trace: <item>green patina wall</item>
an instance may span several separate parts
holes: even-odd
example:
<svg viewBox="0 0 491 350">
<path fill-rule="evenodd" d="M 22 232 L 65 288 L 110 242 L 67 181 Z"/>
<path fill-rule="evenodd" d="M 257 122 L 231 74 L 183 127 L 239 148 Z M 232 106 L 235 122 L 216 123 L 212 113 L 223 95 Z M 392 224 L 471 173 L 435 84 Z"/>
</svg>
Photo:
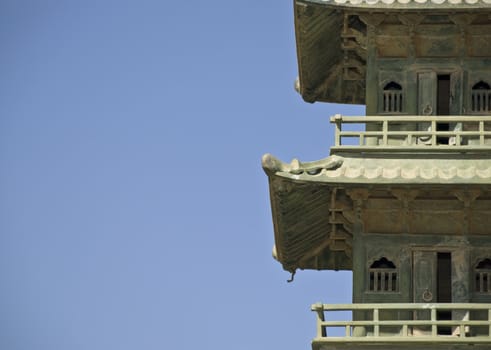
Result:
<svg viewBox="0 0 491 350">
<path fill-rule="evenodd" d="M 448 115 L 474 114 L 471 107 L 471 87 L 481 80 L 491 84 L 491 27 L 489 18 L 479 19 L 465 15 L 452 15 L 442 14 L 433 16 L 411 15 L 395 15 L 389 16 L 373 14 L 359 16 L 366 25 L 367 41 L 367 66 L 366 97 L 367 115 L 437 115 L 438 76 L 449 77 Z M 418 295 L 423 287 L 417 285 L 426 280 L 432 293 L 436 293 L 436 275 L 431 271 L 427 271 L 425 276 L 418 276 L 417 260 L 426 254 L 430 256 L 436 252 L 450 253 L 452 265 L 452 302 L 491 302 L 491 294 L 475 293 L 474 268 L 478 260 L 491 256 L 491 245 L 488 238 L 483 236 L 473 236 L 473 232 L 468 232 L 469 236 L 439 234 L 434 231 L 449 225 L 444 218 L 435 217 L 435 221 L 429 224 L 428 234 L 420 235 L 367 233 L 361 225 L 355 230 L 353 240 L 353 302 L 423 302 Z M 369 290 L 369 265 L 381 256 L 391 260 L 397 267 L 397 292 L 374 292 Z M 384 87 L 392 81 L 402 87 L 402 106 L 397 110 L 385 110 Z M 407 126 L 399 125 L 399 130 L 406 130 Z M 385 220 L 381 217 L 372 221 Z M 378 215 L 375 209 L 371 215 Z"/>
<path fill-rule="evenodd" d="M 367 115 L 383 115 L 382 89 L 390 81 L 401 83 L 404 95 L 404 104 L 401 114 L 420 115 L 424 106 L 420 106 L 421 97 L 418 92 L 427 92 L 422 89 L 423 79 L 432 79 L 433 91 L 436 91 L 436 75 L 447 74 L 451 76 L 451 115 L 472 114 L 470 106 L 470 92 L 473 85 L 482 80 L 491 83 L 491 23 L 488 17 L 477 19 L 466 14 L 442 14 L 437 16 L 409 15 L 396 15 L 388 16 L 374 14 L 359 16 L 366 24 L 367 65 L 366 94 Z M 432 77 L 425 76 L 425 74 L 434 73 Z M 394 115 L 393 111 L 384 114 Z M 434 109 L 432 114 L 436 114 Z"/>
</svg>

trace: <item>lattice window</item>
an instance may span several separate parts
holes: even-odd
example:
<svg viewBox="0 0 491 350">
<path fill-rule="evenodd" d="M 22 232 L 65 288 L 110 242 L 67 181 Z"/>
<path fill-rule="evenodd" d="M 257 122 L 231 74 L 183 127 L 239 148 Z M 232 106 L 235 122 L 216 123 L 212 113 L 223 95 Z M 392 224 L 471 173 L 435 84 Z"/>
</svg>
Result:
<svg viewBox="0 0 491 350">
<path fill-rule="evenodd" d="M 400 84 L 392 81 L 385 85 L 383 89 L 383 112 L 394 112 L 399 113 L 403 111 L 403 90 Z"/>
<path fill-rule="evenodd" d="M 476 265 L 475 270 L 475 292 L 482 293 L 491 294 L 491 259 L 487 258 L 482 260 Z"/>
<path fill-rule="evenodd" d="M 485 113 L 491 111 L 491 88 L 489 84 L 483 81 L 479 81 L 479 82 L 475 84 L 472 88 L 471 93 L 471 111 L 475 113 Z"/>
<path fill-rule="evenodd" d="M 368 270 L 369 274 L 369 291 L 374 292 L 397 292 L 398 288 L 398 276 L 397 269 L 393 262 L 384 257 L 383 257 L 378 260 L 374 261 L 371 265 Z"/>
</svg>

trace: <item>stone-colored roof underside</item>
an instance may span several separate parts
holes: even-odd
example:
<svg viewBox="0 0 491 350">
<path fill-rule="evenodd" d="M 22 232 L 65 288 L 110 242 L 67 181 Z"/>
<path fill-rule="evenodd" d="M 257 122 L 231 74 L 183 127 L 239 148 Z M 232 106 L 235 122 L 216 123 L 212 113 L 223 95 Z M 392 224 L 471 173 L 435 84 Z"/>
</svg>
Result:
<svg viewBox="0 0 491 350">
<path fill-rule="evenodd" d="M 334 191 L 328 186 L 315 186 L 305 183 L 292 183 L 290 180 L 270 177 L 269 180 L 272 212 L 274 225 L 275 244 L 273 255 L 282 265 L 284 270 L 294 273 L 298 269 L 317 269 L 352 270 L 351 245 L 351 239 L 347 233 L 339 231 L 340 240 L 333 240 L 333 226 L 329 219 L 329 199 Z"/>
<path fill-rule="evenodd" d="M 411 14 L 424 15 L 475 15 L 481 19 L 491 15 L 491 0 L 295 0 L 295 27 L 299 78 L 297 82 L 297 89 L 305 101 L 310 102 L 316 101 L 353 104 L 365 104 L 365 89 L 367 54 L 367 25 L 361 20 L 362 16 L 366 20 L 383 16 L 395 17 Z"/>
</svg>

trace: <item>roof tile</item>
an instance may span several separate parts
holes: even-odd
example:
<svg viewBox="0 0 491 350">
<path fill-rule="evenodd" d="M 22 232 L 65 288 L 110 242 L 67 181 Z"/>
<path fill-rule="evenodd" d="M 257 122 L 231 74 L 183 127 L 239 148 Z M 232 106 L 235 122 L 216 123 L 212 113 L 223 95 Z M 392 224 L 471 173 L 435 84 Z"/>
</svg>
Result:
<svg viewBox="0 0 491 350">
<path fill-rule="evenodd" d="M 395 3 L 407 5 L 411 6 L 412 5 L 420 6 L 421 5 L 440 5 L 444 6 L 465 4 L 466 5 L 474 5 L 491 4 L 491 0 L 323 0 L 313 1 L 314 2 L 318 2 L 338 4 L 347 5 L 378 5 L 376 4 L 390 5 Z"/>
</svg>

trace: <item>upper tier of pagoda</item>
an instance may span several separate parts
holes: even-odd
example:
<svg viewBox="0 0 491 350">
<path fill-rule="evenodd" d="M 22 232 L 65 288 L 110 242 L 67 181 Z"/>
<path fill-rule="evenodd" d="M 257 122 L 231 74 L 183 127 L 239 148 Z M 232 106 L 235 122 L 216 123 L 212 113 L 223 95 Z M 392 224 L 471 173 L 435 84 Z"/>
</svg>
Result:
<svg viewBox="0 0 491 350">
<path fill-rule="evenodd" d="M 482 61 L 491 57 L 491 34 L 487 26 L 491 21 L 491 0 L 296 0 L 295 5 L 295 27 L 299 75 L 296 87 L 304 99 L 309 102 L 322 101 L 326 102 L 360 104 L 366 104 L 366 92 L 370 77 L 367 73 L 370 69 L 378 71 L 376 60 L 404 61 L 407 67 L 412 64 L 434 59 L 444 63 L 447 58 L 461 58 L 465 60 L 478 59 Z"/>
</svg>

